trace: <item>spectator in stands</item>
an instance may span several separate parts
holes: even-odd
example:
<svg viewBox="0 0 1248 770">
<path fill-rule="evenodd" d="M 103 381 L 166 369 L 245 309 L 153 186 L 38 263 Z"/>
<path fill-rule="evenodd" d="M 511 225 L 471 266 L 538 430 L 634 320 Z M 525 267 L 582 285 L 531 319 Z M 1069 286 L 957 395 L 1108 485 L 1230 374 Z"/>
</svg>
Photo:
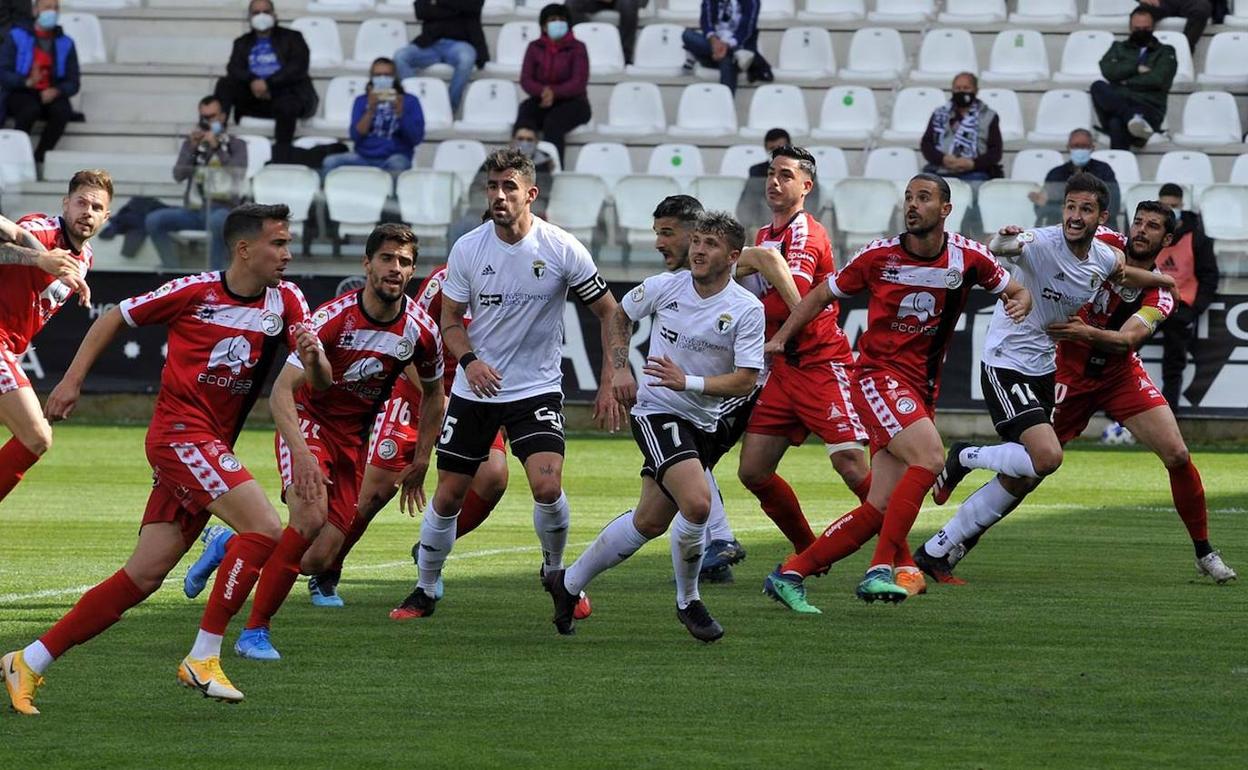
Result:
<svg viewBox="0 0 1248 770">
<path fill-rule="evenodd" d="M 449 90 L 452 109 L 458 110 L 466 87 L 474 67 L 483 67 L 490 57 L 481 19 L 483 0 L 417 0 L 414 4 L 416 17 L 422 23 L 421 32 L 412 42 L 394 53 L 400 79 L 415 76 L 427 67 L 440 63 L 449 64 L 453 70 Z"/>
<path fill-rule="evenodd" d="M 1139 0 L 1140 5 L 1147 7 L 1156 19 L 1171 17 L 1182 17 L 1186 19 L 1184 34 L 1188 41 L 1193 55 L 1195 55 L 1197 45 L 1213 13 L 1213 6 L 1210 0 Z"/>
<path fill-rule="evenodd" d="M 633 54 L 638 26 L 638 18 L 640 9 L 648 5 L 649 0 L 566 0 L 566 5 L 571 16 L 572 25 L 590 21 L 593 14 L 604 11 L 615 11 L 619 14 L 618 28 L 626 64 L 633 64 Z"/>
<path fill-rule="evenodd" d="M 542 35 L 528 45 L 522 65 L 520 82 L 523 89 L 529 96 L 519 107 L 516 125 L 534 127 L 556 148 L 562 161 L 567 133 L 590 120 L 592 113 L 587 94 L 589 64 L 586 46 L 570 33 L 568 9 L 561 4 L 551 3 L 542 8 L 539 19 Z"/>
<path fill-rule="evenodd" d="M 410 168 L 416 147 L 424 138 L 425 124 L 422 107 L 417 96 L 405 93 L 396 78 L 395 61 L 381 56 L 373 62 L 370 69 L 370 80 L 365 93 L 357 96 L 354 102 L 349 132 L 354 145 L 354 152 L 327 156 L 322 166 L 322 175 L 336 168 L 349 165 L 378 167 L 396 175 Z"/>
<path fill-rule="evenodd" d="M 293 139 L 298 119 L 309 117 L 316 112 L 319 100 L 309 74 L 309 49 L 301 33 L 278 25 L 273 3 L 269 0 L 251 0 L 248 8 L 251 30 L 234 41 L 226 76 L 218 80 L 215 92 L 229 114 L 232 110 L 236 122 L 242 115 L 275 119 L 275 150 L 287 151 Z"/>
<path fill-rule="evenodd" d="M 540 195 L 533 201 L 531 209 L 534 215 L 544 218 L 555 171 L 555 160 L 539 148 L 540 133 L 531 126 L 517 125 L 513 130 L 510 146 L 525 154 L 533 161 L 536 172 L 536 184 Z M 464 197 L 465 207 L 457 219 L 448 227 L 448 248 L 461 236 L 488 219 L 489 212 L 480 209 L 481 194 L 486 188 L 488 173 L 483 163 L 475 175 Z"/>
<path fill-rule="evenodd" d="M 777 148 L 793 144 L 789 134 L 784 128 L 772 128 L 765 134 L 763 145 L 769 159 L 751 166 L 748 171 L 748 178 L 737 207 L 737 218 L 746 227 L 747 233 L 752 228 L 760 227 L 770 222 L 772 213 L 766 202 L 766 180 L 770 164 L 771 153 Z M 817 183 L 806 198 L 805 209 L 813 214 L 819 212 L 818 187 Z"/>
<path fill-rule="evenodd" d="M 34 150 L 35 163 L 43 163 L 46 154 L 54 148 L 64 133 L 73 113 L 69 100 L 80 89 L 80 72 L 76 48 L 73 41 L 59 25 L 59 0 L 35 0 L 33 23 L 23 20 L 13 26 L 0 44 L 0 88 L 3 92 L 7 114 L 14 118 L 15 128 L 29 134 L 37 120 L 43 119 L 46 125 Z"/>
<path fill-rule="evenodd" d="M 1163 334 L 1162 393 L 1173 409 L 1178 409 L 1184 369 L 1196 338 L 1195 329 L 1198 320 L 1215 297 L 1220 276 L 1211 239 L 1206 236 L 1200 216 L 1194 212 L 1183 210 L 1183 188 L 1177 184 L 1167 183 L 1159 191 L 1159 201 L 1170 207 L 1176 218 L 1176 228 L 1170 244 L 1158 256 L 1157 267 L 1176 281 L 1179 301 L 1172 315 L 1160 328 Z"/>
<path fill-rule="evenodd" d="M 964 72 L 954 76 L 951 101 L 935 110 L 921 141 L 920 149 L 927 162 L 924 171 L 969 182 L 980 182 L 1004 176 L 1002 167 L 1003 147 L 998 114 L 977 98 L 978 81 L 974 73 Z"/>
<path fill-rule="evenodd" d="M 225 268 L 227 253 L 224 238 L 224 224 L 228 212 L 241 201 L 248 163 L 246 141 L 227 133 L 227 114 L 218 96 L 210 95 L 200 100 L 198 107 L 199 121 L 183 142 L 173 169 L 174 180 L 186 183 L 182 207 L 162 208 L 147 214 L 144 226 L 165 266 L 176 267 L 178 263 L 170 233 L 185 230 L 207 230 L 209 237 L 209 253 L 212 269 Z"/>
<path fill-rule="evenodd" d="M 1055 167 L 1048 172 L 1041 190 L 1029 194 L 1029 198 L 1036 205 L 1037 225 L 1044 226 L 1061 223 L 1062 219 L 1061 207 L 1065 183 L 1073 175 L 1080 172 L 1087 172 L 1105 182 L 1110 192 L 1111 223 L 1116 220 L 1119 209 L 1119 189 L 1113 169 L 1108 163 L 1092 158 L 1095 147 L 1094 135 L 1087 129 L 1080 128 L 1072 131 L 1068 138 L 1067 148 L 1070 158 L 1067 162 Z"/>
<path fill-rule="evenodd" d="M 758 18 L 761 0 L 701 0 L 700 27 L 686 29 L 682 38 L 688 58 L 685 64 L 686 71 L 692 72 L 696 63 L 720 71 L 720 82 L 735 93 L 739 71 L 748 71 L 756 56 L 758 44 Z"/>
<path fill-rule="evenodd" d="M 1102 130 L 1109 135 L 1112 149 L 1131 149 L 1134 143 L 1143 144 L 1160 127 L 1165 117 L 1168 95 L 1177 70 L 1176 52 L 1172 46 L 1163 44 L 1153 35 L 1155 20 L 1146 7 L 1138 6 L 1130 15 L 1130 36 L 1125 40 L 1114 42 L 1100 61 L 1100 69 L 1105 79 L 1092 84 L 1090 92 Z"/>
</svg>

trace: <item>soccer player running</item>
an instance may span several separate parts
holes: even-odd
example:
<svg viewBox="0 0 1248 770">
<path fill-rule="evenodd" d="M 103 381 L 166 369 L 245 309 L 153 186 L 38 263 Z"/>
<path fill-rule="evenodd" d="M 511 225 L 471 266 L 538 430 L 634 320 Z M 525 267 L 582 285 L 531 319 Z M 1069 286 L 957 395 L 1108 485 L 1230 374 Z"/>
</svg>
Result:
<svg viewBox="0 0 1248 770">
<path fill-rule="evenodd" d="M 1033 311 L 1022 324 L 1013 323 L 998 306 L 990 322 L 981 363 L 981 381 L 987 406 L 997 432 L 1006 443 L 985 447 L 954 441 L 933 490 L 933 500 L 943 505 L 961 480 L 975 468 L 993 470 L 998 475 L 963 501 L 964 519 L 980 520 L 994 511 L 1008 511 L 1045 476 L 1056 471 L 1062 461 L 1062 446 L 1051 421 L 1055 397 L 1056 343 L 1046 330 L 1053 324 L 1065 321 L 1090 302 L 1106 281 L 1136 289 L 1173 287 L 1170 277 L 1126 265 L 1121 252 L 1095 237 L 1108 216 L 1109 192 L 1102 180 L 1081 172 L 1068 179 L 1064 190 L 1063 224 L 1026 231 L 1016 227 L 1003 228 L 989 243 L 993 254 L 1015 261 L 1018 278 L 1035 300 Z M 960 555 L 960 542 L 942 542 L 939 534 L 913 555 L 918 567 L 942 583 L 951 580 L 950 568 Z"/>
<path fill-rule="evenodd" d="M 598 423 L 616 431 L 622 415 L 611 391 L 606 322 L 618 307 L 584 246 L 572 236 L 532 214 L 531 207 L 539 192 L 531 159 L 510 147 L 491 153 L 483 164 L 487 174 L 486 194 L 491 220 L 462 236 L 452 247 L 443 286 L 442 329 L 444 344 L 459 365 L 437 446 L 438 483 L 433 498 L 424 509 L 418 555 L 418 584 L 400 606 L 412 617 L 426 617 L 434 613 L 436 584 L 455 541 L 458 515 L 480 465 L 487 460 L 499 427 L 505 428 L 511 450 L 523 465 L 534 500 L 533 521 L 543 554 L 541 576 L 562 568 L 571 511 L 562 487 L 565 441 L 563 432 L 561 351 L 565 298 L 569 288 L 602 322 L 603 363 L 594 414 Z M 471 336 L 463 324 L 467 313 L 473 318 Z"/>
<path fill-rule="evenodd" d="M 1222 584 L 1237 577 L 1208 540 L 1208 515 L 1203 484 L 1182 437 L 1173 412 L 1135 353 L 1173 311 L 1174 301 L 1170 291 L 1154 288 L 1138 291 L 1107 282 L 1101 285 L 1093 301 L 1068 319 L 1049 325 L 1049 334 L 1058 340 L 1054 429 L 1062 446 L 1082 433 L 1092 415 L 1101 410 L 1123 424 L 1161 459 L 1168 472 L 1174 505 L 1192 540 L 1198 572 Z M 1135 210 L 1129 239 L 1103 227 L 1097 237 L 1124 250 L 1128 266 L 1152 272 L 1158 255 L 1169 243 L 1176 225 L 1170 209 L 1157 201 L 1141 201 Z M 984 532 L 1017 506 L 1022 496 L 1010 496 L 999 508 L 988 508 L 973 496 L 925 547 L 927 553 L 949 568 L 979 541 Z"/>
<path fill-rule="evenodd" d="M 109 218 L 113 184 L 108 172 L 100 170 L 83 170 L 72 175 L 60 217 L 31 213 L 15 223 L 0 216 L 0 421 L 13 435 L 0 449 L 0 502 L 11 492 L 29 470 L 50 447 L 53 433 L 20 362 L 34 337 L 76 291 L 81 306 L 90 306 L 90 293 L 85 277 L 94 257 L 89 242 Z"/>
<path fill-rule="evenodd" d="M 281 279 L 291 258 L 287 206 L 242 205 L 230 212 L 223 227 L 233 257 L 228 270 L 178 278 L 151 292 L 125 300 L 95 320 L 64 377 L 49 396 L 45 410 L 52 421 L 69 418 L 79 400 L 82 384 L 93 364 L 124 327 L 160 324 L 169 327 L 168 353 L 145 446 L 155 481 L 142 521 L 137 544 L 123 568 L 84 594 L 70 611 L 37 641 L 2 658 L 4 677 L 13 708 L 22 714 L 38 714 L 32 702 L 48 666 L 72 647 L 84 643 L 119 621 L 123 613 L 152 594 L 197 538 L 211 514 L 223 520 L 237 532 L 220 567 L 193 646 L 176 671 L 178 683 L 219 701 L 238 702 L 244 697 L 220 669 L 220 647 L 228 622 L 244 603 L 281 534 L 281 522 L 263 490 L 233 453 L 233 445 L 283 342 L 299 356 L 305 367 L 330 376 L 315 334 L 307 327 L 307 305 L 299 288 Z"/>
<path fill-rule="evenodd" d="M 554 623 L 559 634 L 575 633 L 573 613 L 578 595 L 595 576 L 623 561 L 672 526 L 671 553 L 677 588 L 677 616 L 694 638 L 712 643 L 725 633 L 699 598 L 698 581 L 704 550 L 704 531 L 711 503 L 706 467 L 724 399 L 749 395 L 763 366 L 764 314 L 760 300 L 732 280 L 732 270 L 744 243 L 744 229 L 727 212 L 704 213 L 693 230 L 688 269 L 654 275 L 628 293 L 610 323 L 610 343 L 613 365 L 612 390 L 621 405 L 630 406 L 633 435 L 643 455 L 641 495 L 636 507 L 611 521 L 569 569 L 548 572 L 547 585 L 554 602 Z M 634 379 L 628 354 L 635 321 L 652 317 L 650 345 L 640 385 Z"/>
<path fill-rule="evenodd" d="M 905 233 L 871 243 L 853 257 L 843 269 L 812 290 L 767 345 L 768 350 L 779 350 L 830 302 L 865 291 L 870 293 L 867 328 L 858 341 L 858 364 L 852 397 L 869 432 L 872 458 L 871 489 L 860 506 L 830 524 L 814 544 L 781 564 L 765 581 L 764 592 L 796 612 L 819 613 L 806 601 L 803 580 L 853 553 L 878 532 L 879 539 L 867 573 L 857 587 L 855 595 L 866 601 L 902 602 L 910 593 L 893 568 L 899 564 L 918 584 L 914 592 L 922 592 L 922 576 L 909 564 L 906 538 L 943 461 L 943 447 L 933 419 L 944 357 L 973 285 L 1003 297 L 997 309 L 1015 324 L 1029 314 L 1031 303 L 1030 293 L 992 258 L 984 245 L 943 229 L 952 209 L 950 189 L 944 178 L 924 172 L 910 179 L 904 195 Z"/>
</svg>

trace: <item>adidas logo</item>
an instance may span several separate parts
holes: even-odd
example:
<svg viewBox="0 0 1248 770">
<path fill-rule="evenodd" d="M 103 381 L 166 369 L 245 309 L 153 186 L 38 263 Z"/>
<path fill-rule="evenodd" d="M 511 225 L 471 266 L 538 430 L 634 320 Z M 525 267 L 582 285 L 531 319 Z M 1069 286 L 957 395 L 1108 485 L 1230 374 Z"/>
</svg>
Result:
<svg viewBox="0 0 1248 770">
<path fill-rule="evenodd" d="M 483 276 L 491 276 L 496 274 L 496 272 L 492 266 L 493 265 L 487 265 L 483 270 L 481 274 Z"/>
<path fill-rule="evenodd" d="M 1055 281 L 1059 281 L 1066 280 L 1066 277 L 1064 273 L 1059 271 L 1054 278 Z"/>
<path fill-rule="evenodd" d="M 678 311 L 679 307 L 677 301 L 673 301 L 664 307 L 664 310 Z"/>
</svg>

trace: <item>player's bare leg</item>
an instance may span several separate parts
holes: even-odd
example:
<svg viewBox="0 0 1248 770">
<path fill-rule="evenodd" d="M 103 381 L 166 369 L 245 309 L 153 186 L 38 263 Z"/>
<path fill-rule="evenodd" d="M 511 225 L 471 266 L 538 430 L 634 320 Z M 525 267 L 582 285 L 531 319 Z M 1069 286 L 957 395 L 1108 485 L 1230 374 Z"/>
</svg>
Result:
<svg viewBox="0 0 1248 770">
<path fill-rule="evenodd" d="M 796 552 L 802 551 L 814 541 L 814 535 L 798 500 L 790 485 L 776 473 L 780 461 L 790 446 L 789 437 L 747 432 L 743 438 L 738 473 L 741 483 L 758 498 L 763 511 L 777 526 L 790 542 Z"/>
<path fill-rule="evenodd" d="M 862 445 L 855 443 L 827 446 L 830 461 L 834 469 L 846 485 L 861 501 L 865 499 L 871 484 L 871 469 L 869 465 Z"/>
<path fill-rule="evenodd" d="M 4 499 L 22 479 L 27 472 L 52 445 L 52 429 L 44 416 L 38 398 L 31 387 L 20 387 L 0 395 L 0 421 L 13 435 L 0 449 L 0 502 Z"/>
</svg>

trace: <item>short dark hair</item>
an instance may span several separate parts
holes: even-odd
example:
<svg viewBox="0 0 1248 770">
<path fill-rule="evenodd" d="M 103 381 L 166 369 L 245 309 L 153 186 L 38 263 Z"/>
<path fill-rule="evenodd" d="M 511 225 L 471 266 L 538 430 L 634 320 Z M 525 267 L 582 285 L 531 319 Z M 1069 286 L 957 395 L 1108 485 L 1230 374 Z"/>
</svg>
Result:
<svg viewBox="0 0 1248 770">
<path fill-rule="evenodd" d="M 554 18 L 559 18 L 570 22 L 570 16 L 568 8 L 563 3 L 549 3 L 543 7 L 539 13 L 539 27 L 544 27 L 548 21 Z"/>
<path fill-rule="evenodd" d="M 214 94 L 210 94 L 205 96 L 199 100 L 198 105 L 200 107 L 215 103 L 224 109 L 224 105 L 221 99 Z"/>
<path fill-rule="evenodd" d="M 92 188 L 99 189 L 107 193 L 110 203 L 114 194 L 114 186 L 111 176 L 108 171 L 101 169 L 85 169 L 75 173 L 70 180 L 67 194 L 71 195 L 80 188 Z"/>
<path fill-rule="evenodd" d="M 782 157 L 792 158 L 798 162 L 800 168 L 813 182 L 816 178 L 817 166 L 815 158 L 812 153 L 803 147 L 786 144 L 773 150 L 771 154 L 772 160 Z"/>
<path fill-rule="evenodd" d="M 1181 199 L 1184 197 L 1184 192 L 1182 187 L 1175 183 L 1165 183 L 1159 188 L 1158 197 L 1177 197 Z"/>
<path fill-rule="evenodd" d="M 1100 211 L 1108 210 L 1109 192 L 1108 188 L 1102 180 L 1088 172 L 1080 172 L 1071 176 L 1066 183 L 1063 195 L 1063 199 L 1072 193 L 1081 192 L 1094 194 Z"/>
<path fill-rule="evenodd" d="M 975 73 L 967 71 L 957 73 L 951 82 L 951 84 L 962 78 L 968 78 L 971 80 L 973 87 L 978 90 L 979 84 L 978 78 Z"/>
<path fill-rule="evenodd" d="M 1072 130 L 1068 136 L 1068 144 L 1077 135 L 1085 135 L 1095 144 L 1095 136 L 1089 129 L 1080 127 Z"/>
<path fill-rule="evenodd" d="M 1166 234 L 1171 235 L 1175 232 L 1176 224 L 1172 209 L 1160 201 L 1152 200 L 1143 200 L 1138 203 L 1135 213 L 1136 217 L 1142 212 L 1156 213 L 1162 216 Z"/>
<path fill-rule="evenodd" d="M 1157 16 L 1155 12 L 1148 6 L 1141 4 L 1130 12 L 1129 19 L 1141 14 L 1149 16 L 1155 23 Z"/>
<path fill-rule="evenodd" d="M 694 232 L 712 234 L 722 237 L 727 243 L 731 251 L 738 251 L 743 248 L 745 240 L 745 232 L 743 226 L 737 221 L 733 215 L 725 211 L 706 211 L 698 218 L 694 226 Z"/>
<path fill-rule="evenodd" d="M 695 224 L 704 212 L 701 202 L 692 196 L 680 194 L 665 197 L 656 207 L 652 215 L 654 219 L 667 218 L 673 218 L 684 224 Z"/>
<path fill-rule="evenodd" d="M 791 144 L 791 137 L 788 131 L 782 128 L 772 128 L 765 133 L 764 140 L 764 144 L 779 140 L 783 140 L 785 144 Z"/>
<path fill-rule="evenodd" d="M 383 223 L 374 228 L 368 237 L 365 246 L 365 256 L 371 259 L 385 242 L 393 241 L 401 245 L 411 245 L 413 249 L 413 259 L 418 255 L 418 239 L 410 227 L 401 223 Z"/>
<path fill-rule="evenodd" d="M 483 164 L 483 168 L 487 174 L 510 170 L 515 170 L 524 178 L 530 186 L 535 184 L 536 172 L 533 161 L 519 150 L 508 147 L 493 151 L 486 158 Z"/>
<path fill-rule="evenodd" d="M 230 211 L 224 222 L 224 240 L 228 248 L 232 250 L 239 240 L 254 238 L 262 231 L 266 221 L 277 221 L 288 222 L 290 214 L 289 207 L 284 204 L 252 204 L 239 205 Z"/>
<path fill-rule="evenodd" d="M 922 172 L 912 177 L 910 182 L 919 181 L 926 181 L 935 184 L 938 189 L 941 202 L 951 202 L 951 189 L 947 181 L 941 176 L 934 173 Z"/>
</svg>

